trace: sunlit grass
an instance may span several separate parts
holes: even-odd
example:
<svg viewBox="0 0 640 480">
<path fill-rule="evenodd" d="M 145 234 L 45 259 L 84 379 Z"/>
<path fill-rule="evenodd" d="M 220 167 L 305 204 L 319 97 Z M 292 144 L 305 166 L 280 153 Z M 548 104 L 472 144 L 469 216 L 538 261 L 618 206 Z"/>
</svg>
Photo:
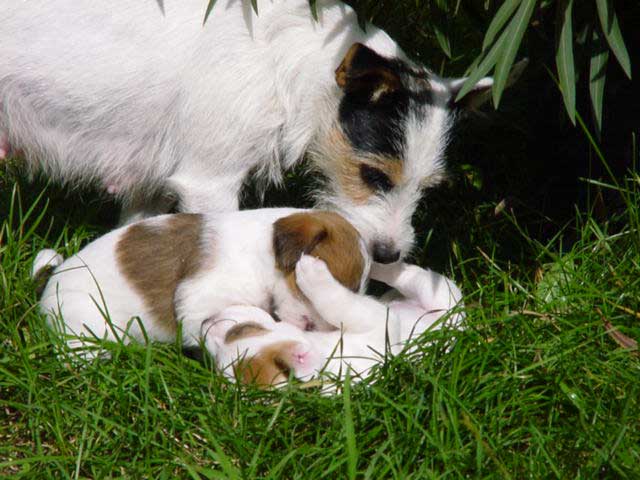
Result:
<svg viewBox="0 0 640 480">
<path fill-rule="evenodd" d="M 467 328 L 448 352 L 449 332 L 427 334 L 411 357 L 395 357 L 379 368 L 370 380 L 343 389 L 334 397 L 321 396 L 314 388 L 303 389 L 293 385 L 272 393 L 239 387 L 219 377 L 208 361 L 201 363 L 184 356 L 177 345 L 109 345 L 111 360 L 90 360 L 80 369 L 53 355 L 56 341 L 35 309 L 35 290 L 28 273 L 37 250 L 52 246 L 67 256 L 109 226 L 91 226 L 84 221 L 92 210 L 61 197 L 55 189 L 31 186 L 6 170 L 1 173 L 0 208 L 2 215 L 0 289 L 0 475 L 15 478 L 336 478 L 637 478 L 640 461 L 640 361 L 636 352 L 622 346 L 621 339 L 640 339 L 640 181 L 632 174 L 622 188 L 627 208 L 600 222 L 588 213 L 576 213 L 570 244 L 560 235 L 543 245 L 520 233 L 519 243 L 507 247 L 525 252 L 521 263 L 505 257 L 499 232 L 511 225 L 511 238 L 517 238 L 517 219 L 504 216 L 495 230 L 469 225 L 471 242 L 451 247 L 451 273 L 462 286 L 467 307 Z M 623 337 L 606 332 L 613 326 Z"/>
</svg>

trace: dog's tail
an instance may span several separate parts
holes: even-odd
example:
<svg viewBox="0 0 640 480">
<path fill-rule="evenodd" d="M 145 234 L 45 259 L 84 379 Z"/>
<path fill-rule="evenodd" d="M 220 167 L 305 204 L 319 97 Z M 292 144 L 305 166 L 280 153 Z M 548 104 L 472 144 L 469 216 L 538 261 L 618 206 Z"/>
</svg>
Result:
<svg viewBox="0 0 640 480">
<path fill-rule="evenodd" d="M 63 263 L 64 258 L 54 250 L 50 249 L 43 249 L 37 254 L 32 267 L 31 276 L 36 286 L 36 291 L 38 296 L 41 295 L 49 279 L 56 267 Z"/>
</svg>

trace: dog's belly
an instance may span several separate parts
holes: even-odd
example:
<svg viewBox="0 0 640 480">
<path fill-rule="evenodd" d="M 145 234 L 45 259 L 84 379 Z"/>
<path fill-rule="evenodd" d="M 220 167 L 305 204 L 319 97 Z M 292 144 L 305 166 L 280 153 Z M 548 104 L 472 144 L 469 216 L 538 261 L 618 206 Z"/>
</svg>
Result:
<svg viewBox="0 0 640 480">
<path fill-rule="evenodd" d="M 117 0 L 111 2 L 59 0 L 24 2 L 0 0 L 3 20 L 0 31 L 0 137 L 7 139 L 2 144 L 24 149 L 31 169 L 43 168 L 46 174 L 61 180 L 82 183 L 97 181 L 106 190 L 123 198 L 163 187 L 165 180 L 173 175 L 189 177 L 191 182 L 238 172 L 243 176 L 262 159 L 276 154 L 277 129 L 281 126 L 280 111 L 273 101 L 277 95 L 270 89 L 272 72 L 268 63 L 260 60 L 265 54 L 252 42 L 241 2 L 216 8 L 206 27 L 202 26 L 206 3 L 199 0 L 175 0 L 134 2 Z M 237 195 L 241 182 L 234 179 L 233 195 Z"/>
</svg>

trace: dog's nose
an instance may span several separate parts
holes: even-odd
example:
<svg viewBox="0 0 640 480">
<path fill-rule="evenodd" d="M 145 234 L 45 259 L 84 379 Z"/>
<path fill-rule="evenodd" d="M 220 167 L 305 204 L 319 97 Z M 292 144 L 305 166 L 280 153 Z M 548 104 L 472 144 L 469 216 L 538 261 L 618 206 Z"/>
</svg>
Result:
<svg viewBox="0 0 640 480">
<path fill-rule="evenodd" d="M 387 264 L 395 262 L 400 259 L 400 251 L 396 249 L 392 243 L 375 242 L 373 245 L 373 260 L 378 263 Z"/>
</svg>

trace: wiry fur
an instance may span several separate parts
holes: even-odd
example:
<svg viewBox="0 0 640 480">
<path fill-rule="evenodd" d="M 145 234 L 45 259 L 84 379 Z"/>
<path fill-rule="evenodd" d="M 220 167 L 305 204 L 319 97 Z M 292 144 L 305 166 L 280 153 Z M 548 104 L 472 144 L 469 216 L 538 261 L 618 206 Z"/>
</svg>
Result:
<svg viewBox="0 0 640 480">
<path fill-rule="evenodd" d="M 0 0 L 3 17 L 0 27 L 0 135 L 0 150 L 6 153 L 9 145 L 22 149 L 32 171 L 43 170 L 48 176 L 72 183 L 94 182 L 123 201 L 125 221 L 167 210 L 170 197 L 176 196 L 183 212 L 227 211 L 238 208 L 238 194 L 245 179 L 253 171 L 263 184 L 282 182 L 282 172 L 311 152 L 312 162 L 329 180 L 319 197 L 323 205 L 338 209 L 361 230 L 370 248 L 379 243 L 405 255 L 412 242 L 411 217 L 422 187 L 434 186 L 443 178 L 442 154 L 452 120 L 447 105 L 454 93 L 450 83 L 409 62 L 394 41 L 382 31 L 370 25 L 362 32 L 351 8 L 333 0 L 317 1 L 318 21 L 312 20 L 307 0 L 258 0 L 259 16 L 252 12 L 250 2 L 235 0 L 218 1 L 204 27 L 205 0 L 132 1 L 128 0 Z M 405 179 L 388 193 L 371 191 L 363 203 L 351 197 L 335 181 L 334 132 L 342 129 L 338 115 L 342 104 L 353 92 L 347 72 L 338 86 L 335 71 L 355 42 L 360 42 L 380 55 L 381 79 L 393 83 L 377 85 L 368 99 L 373 103 L 388 101 L 396 87 L 411 96 L 388 134 L 393 136 Z M 352 139 L 348 154 L 357 160 L 366 152 Z M 372 125 L 371 138 L 377 138 L 376 128 L 385 127 Z M 397 105 L 390 99 L 390 113 Z"/>
</svg>

